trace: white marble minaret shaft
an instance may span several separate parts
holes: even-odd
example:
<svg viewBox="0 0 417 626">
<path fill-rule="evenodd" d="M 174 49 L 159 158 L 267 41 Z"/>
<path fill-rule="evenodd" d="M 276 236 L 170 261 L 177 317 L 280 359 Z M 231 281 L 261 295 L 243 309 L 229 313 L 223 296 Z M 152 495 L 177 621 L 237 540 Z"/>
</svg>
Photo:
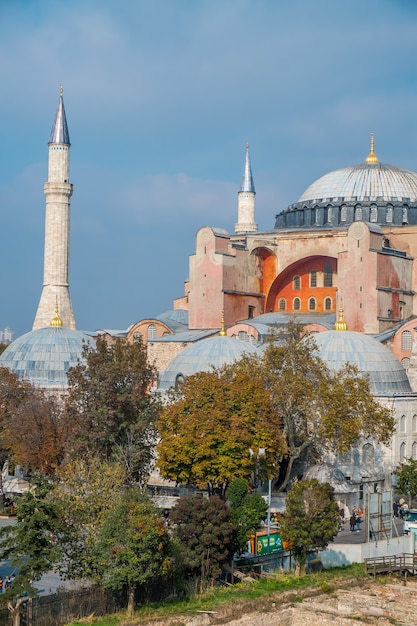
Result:
<svg viewBox="0 0 417 626">
<path fill-rule="evenodd" d="M 249 148 L 247 143 L 246 146 L 246 156 L 241 188 L 238 194 L 238 221 L 235 225 L 235 234 L 254 233 L 258 231 L 258 227 L 255 221 L 255 196 L 256 194 L 252 176 L 249 155 Z"/>
<path fill-rule="evenodd" d="M 69 290 L 69 249 L 70 227 L 70 200 L 73 190 L 72 184 L 69 183 L 70 143 L 61 87 L 60 98 L 54 124 L 49 141 L 48 174 L 48 182 L 43 186 L 46 199 L 45 235 L 44 252 L 44 273 L 43 288 L 32 330 L 49 326 L 57 308 L 63 325 L 68 328 L 75 328 L 75 322 Z"/>
</svg>

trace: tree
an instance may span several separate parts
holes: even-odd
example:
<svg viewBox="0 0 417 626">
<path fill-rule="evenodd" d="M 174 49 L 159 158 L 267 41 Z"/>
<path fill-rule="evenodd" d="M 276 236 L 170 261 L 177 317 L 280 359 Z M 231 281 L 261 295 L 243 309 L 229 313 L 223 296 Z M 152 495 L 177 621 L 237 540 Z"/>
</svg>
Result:
<svg viewBox="0 0 417 626">
<path fill-rule="evenodd" d="M 61 419 L 60 405 L 55 397 L 49 397 L 40 389 L 20 379 L 18 375 L 5 368 L 0 368 L 0 444 L 10 457 L 13 462 L 25 466 L 28 472 L 34 471 L 44 474 L 53 474 L 62 461 L 67 437 L 67 422 Z"/>
<path fill-rule="evenodd" d="M 107 461 L 117 460 L 124 464 L 127 482 L 138 482 L 142 485 L 145 481 L 153 460 L 153 453 L 156 440 L 155 424 L 159 409 L 159 400 L 149 392 L 156 383 L 157 376 L 155 368 L 148 363 L 146 348 L 140 339 L 131 345 L 119 338 L 112 346 L 107 344 L 104 338 L 99 338 L 95 347 L 85 346 L 83 355 L 87 363 L 70 368 L 68 375 L 68 392 L 65 404 L 65 417 L 71 425 L 72 431 L 67 450 L 71 458 L 95 456 Z"/>
<path fill-rule="evenodd" d="M 150 499 L 133 488 L 119 497 L 115 506 L 108 512 L 98 533 L 94 550 L 97 572 L 97 579 L 104 588 L 119 590 L 127 587 L 128 593 L 128 611 L 129 617 L 133 615 L 135 604 L 135 595 L 138 585 L 142 585 L 159 580 L 171 572 L 171 553 L 169 536 L 167 527 Z"/>
<path fill-rule="evenodd" d="M 265 449 L 265 473 L 272 474 L 277 456 L 282 450 L 282 433 L 276 429 L 272 431 L 269 423 L 272 407 L 261 380 L 254 378 L 249 369 L 241 369 L 236 371 L 227 369 L 199 373 L 188 378 L 178 391 L 173 391 L 158 420 L 160 439 L 157 457 L 158 466 L 163 476 L 176 482 L 203 488 L 208 487 L 209 494 L 224 497 L 228 483 L 235 478 L 251 479 L 255 469 L 255 459 L 251 457 L 251 450 Z"/>
<path fill-rule="evenodd" d="M 388 443 L 393 432 L 395 424 L 392 411 L 382 406 L 371 394 L 368 379 L 363 377 L 353 365 L 349 364 L 334 374 L 318 356 L 318 350 L 311 335 L 305 334 L 301 325 L 290 323 L 284 332 L 279 333 L 279 341 L 270 343 L 261 360 L 248 356 L 253 377 L 260 377 L 272 403 L 271 426 L 284 434 L 285 450 L 280 459 L 280 472 L 276 483 L 281 491 L 285 490 L 294 472 L 295 462 L 302 466 L 308 460 L 320 458 L 330 450 L 334 452 L 345 452 L 355 445 L 361 437 L 374 438 L 381 443 Z M 242 366 L 238 362 L 235 367 Z"/>
<path fill-rule="evenodd" d="M 417 496 L 417 460 L 409 458 L 397 468 L 396 473 L 398 480 L 396 490 L 401 493 L 407 496 L 408 502 L 408 507 L 411 508 L 412 504 L 412 499 Z"/>
<path fill-rule="evenodd" d="M 315 479 L 304 481 L 299 481 L 289 491 L 286 503 L 286 510 L 281 519 L 281 534 L 284 541 L 289 541 L 297 562 L 297 574 L 305 572 L 305 565 L 308 554 L 319 549 L 325 549 L 333 537 L 337 535 L 339 524 L 339 513 L 337 504 L 334 500 L 334 490 L 328 483 L 320 483 Z"/>
<path fill-rule="evenodd" d="M 33 582 L 39 580 L 43 574 L 49 571 L 60 560 L 61 552 L 57 537 L 63 537 L 67 530 L 60 507 L 50 497 L 52 485 L 49 479 L 35 475 L 33 482 L 33 488 L 21 496 L 16 503 L 16 510 L 17 524 L 4 527 L 0 532 L 0 559 L 10 559 L 16 571 L 16 577 L 9 589 L 0 595 L 0 602 L 7 603 L 9 609 L 14 617 L 14 625 L 18 626 L 20 622 L 20 609 L 25 597 L 35 595 L 36 590 L 33 586 Z"/>
<path fill-rule="evenodd" d="M 247 481 L 243 479 L 234 479 L 229 485 L 226 492 L 227 502 L 231 510 L 231 520 L 234 526 L 234 552 L 240 554 L 246 550 L 249 536 L 259 528 L 261 521 L 264 520 L 268 510 L 268 506 L 264 498 L 259 494 L 249 492 L 249 486 Z"/>
<path fill-rule="evenodd" d="M 185 570 L 188 575 L 195 577 L 200 577 L 200 585 L 203 590 L 208 581 L 216 577 L 221 572 L 221 564 L 230 557 L 233 552 L 233 524 L 231 520 L 229 507 L 217 496 L 206 498 L 199 494 L 181 497 L 171 512 L 170 517 L 174 535 L 178 540 Z"/>
<path fill-rule="evenodd" d="M 59 568 L 61 575 L 68 579 L 91 578 L 94 568 L 92 554 L 98 529 L 101 525 L 105 517 L 114 505 L 115 497 L 122 491 L 125 479 L 125 472 L 120 463 L 101 461 L 97 456 L 87 460 L 79 459 L 59 468 L 53 492 L 53 498 L 59 504 L 62 511 L 62 516 L 68 530 L 62 544 L 62 557 L 60 561 Z"/>
</svg>

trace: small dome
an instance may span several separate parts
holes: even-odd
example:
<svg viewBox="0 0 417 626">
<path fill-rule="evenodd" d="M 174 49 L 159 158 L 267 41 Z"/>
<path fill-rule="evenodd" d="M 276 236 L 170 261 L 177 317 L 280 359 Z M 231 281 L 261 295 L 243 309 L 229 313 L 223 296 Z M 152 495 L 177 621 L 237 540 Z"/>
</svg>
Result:
<svg viewBox="0 0 417 626">
<path fill-rule="evenodd" d="M 310 480 L 315 479 L 321 483 L 329 483 L 334 489 L 336 494 L 345 493 L 350 493 L 354 491 L 351 485 L 346 481 L 345 476 L 341 470 L 335 466 L 329 463 L 323 463 L 315 465 L 309 467 L 303 475 L 303 480 Z"/>
<path fill-rule="evenodd" d="M 299 199 L 297 203 L 313 202 L 318 203 L 336 201 L 361 201 L 380 198 L 386 201 L 417 201 L 417 173 L 386 164 L 365 162 L 360 164 L 336 170 L 324 175 L 309 186 Z"/>
<path fill-rule="evenodd" d="M 352 331 L 327 331 L 320 333 L 315 333 L 314 338 L 319 350 L 319 356 L 332 370 L 336 371 L 340 369 L 347 363 L 355 364 L 361 373 L 369 375 L 371 393 L 375 395 L 390 396 L 396 394 L 410 393 L 412 390 L 405 371 L 400 362 L 388 348 L 372 337 Z"/>
<path fill-rule="evenodd" d="M 67 385 L 67 373 L 70 367 L 77 365 L 82 359 L 82 350 L 85 343 L 91 343 L 91 338 L 83 332 L 59 326 L 50 326 L 31 331 L 19 337 L 8 346 L 0 356 L 0 366 L 5 367 L 16 373 L 23 379 L 28 381 L 34 385 L 47 389 L 64 389 Z"/>
<path fill-rule="evenodd" d="M 199 372 L 210 372 L 214 368 L 218 368 L 232 363 L 241 359 L 244 354 L 252 354 L 257 352 L 256 348 L 252 345 L 235 338 L 224 336 L 216 336 L 209 339 L 202 340 L 190 345 L 179 353 L 170 363 L 166 369 L 161 373 L 158 386 L 158 390 L 163 391 L 175 386 L 179 378 L 185 379 L 190 376 Z"/>
</svg>

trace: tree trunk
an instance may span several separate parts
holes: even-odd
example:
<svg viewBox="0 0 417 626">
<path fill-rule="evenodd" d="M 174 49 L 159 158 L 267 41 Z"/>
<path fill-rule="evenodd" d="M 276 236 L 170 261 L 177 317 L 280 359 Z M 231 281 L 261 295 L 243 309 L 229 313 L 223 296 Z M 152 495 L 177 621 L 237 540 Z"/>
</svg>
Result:
<svg viewBox="0 0 417 626">
<path fill-rule="evenodd" d="M 20 626 L 21 622 L 21 608 L 23 604 L 27 601 L 27 598 L 22 598 L 22 597 L 17 600 L 17 601 L 15 605 L 11 604 L 13 603 L 9 601 L 7 607 L 12 616 L 13 620 L 13 626 Z"/>
<path fill-rule="evenodd" d="M 128 587 L 128 598 L 127 613 L 129 618 L 133 617 L 134 613 L 135 605 L 135 600 L 136 584 L 129 584 Z"/>
</svg>

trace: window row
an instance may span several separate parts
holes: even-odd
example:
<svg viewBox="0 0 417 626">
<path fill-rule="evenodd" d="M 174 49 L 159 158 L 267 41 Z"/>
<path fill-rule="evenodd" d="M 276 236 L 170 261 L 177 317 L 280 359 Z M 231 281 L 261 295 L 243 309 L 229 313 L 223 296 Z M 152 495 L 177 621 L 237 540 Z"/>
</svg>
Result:
<svg viewBox="0 0 417 626">
<path fill-rule="evenodd" d="M 323 270 L 323 287 L 333 287 L 333 274 L 332 267 L 331 263 L 325 263 Z M 315 269 L 311 269 L 309 273 L 309 286 L 314 288 L 318 286 L 318 271 Z M 295 290 L 301 290 L 301 275 L 294 275 L 292 281 L 294 291 Z"/>
<path fill-rule="evenodd" d="M 402 415 L 400 419 L 400 423 L 399 424 L 401 433 L 405 433 L 408 431 L 407 427 L 407 423 L 408 421 L 406 416 Z M 417 432 L 417 416 L 416 414 L 412 416 L 411 424 L 413 433 Z"/>
<path fill-rule="evenodd" d="M 300 311 L 302 308 L 302 303 L 301 298 L 297 297 L 292 300 L 292 311 Z M 317 299 L 311 296 L 308 300 L 307 307 L 309 311 L 317 311 Z M 323 307 L 325 311 L 332 311 L 333 302 L 331 297 L 326 297 L 323 303 Z M 287 311 L 287 302 L 285 298 L 280 298 L 278 302 L 278 311 Z"/>
<path fill-rule="evenodd" d="M 400 455 L 399 459 L 400 463 L 403 463 L 407 461 L 410 457 L 410 455 L 413 460 L 417 460 L 417 442 L 413 442 L 412 446 L 411 447 L 411 455 L 407 453 L 407 447 L 405 442 L 402 442 L 400 446 Z"/>
</svg>

